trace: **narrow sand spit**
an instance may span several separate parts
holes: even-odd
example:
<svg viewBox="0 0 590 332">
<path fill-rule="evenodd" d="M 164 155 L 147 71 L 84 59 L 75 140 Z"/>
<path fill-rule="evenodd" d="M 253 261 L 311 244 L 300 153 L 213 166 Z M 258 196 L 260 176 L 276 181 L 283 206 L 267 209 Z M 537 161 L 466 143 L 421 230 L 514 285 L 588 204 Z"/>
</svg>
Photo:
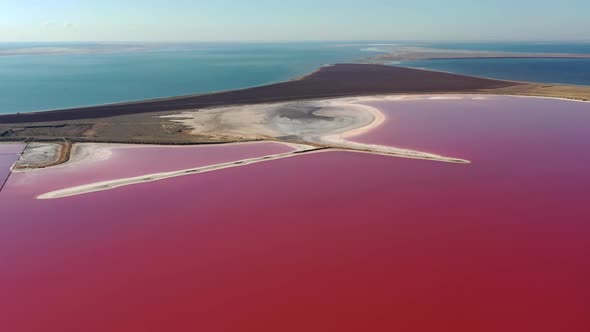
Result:
<svg viewBox="0 0 590 332">
<path fill-rule="evenodd" d="M 319 151 L 322 149 L 316 147 L 297 144 L 288 144 L 295 148 L 295 151 L 277 154 L 239 160 L 223 163 L 175 171 L 149 174 L 140 176 L 99 182 L 78 186 L 68 188 L 50 192 L 38 196 L 37 199 L 50 199 L 63 198 L 77 195 L 109 190 L 124 186 L 146 183 L 176 177 L 216 171 L 218 170 L 248 165 L 285 158 L 297 156 L 298 154 Z"/>
<path fill-rule="evenodd" d="M 91 164 L 109 159 L 113 153 L 113 149 L 130 149 L 143 148 L 160 147 L 163 145 L 143 144 L 132 144 L 110 143 L 74 143 L 70 151 L 68 160 L 62 163 L 50 166 L 51 168 L 82 167 Z M 203 145 L 199 145 L 203 149 L 210 147 L 215 147 L 221 145 L 225 146 L 238 144 L 241 146 L 260 143 L 260 141 L 252 141 L 250 142 L 230 143 Z M 191 149 L 196 145 L 164 145 L 169 149 Z M 14 169 L 17 172 L 34 172 L 39 168 L 47 168 L 45 167 L 31 167 L 27 168 Z M 37 145 L 46 145 L 55 146 L 60 145 L 55 143 L 34 143 Z M 295 149 L 296 144 L 288 144 Z M 34 150 L 29 153 L 35 153 Z"/>
<path fill-rule="evenodd" d="M 360 103 L 381 100 L 404 100 L 403 96 L 367 97 L 345 98 L 298 102 L 226 107 L 185 112 L 180 115 L 167 116 L 191 128 L 193 134 L 221 137 L 233 140 L 272 140 L 293 146 L 295 151 L 175 171 L 150 174 L 134 177 L 104 181 L 62 189 L 40 195 L 37 199 L 53 199 L 113 189 L 119 187 L 156 181 L 175 177 L 208 172 L 296 156 L 302 153 L 318 152 L 332 149 L 344 151 L 376 154 L 397 157 L 455 163 L 470 163 L 466 160 L 443 156 L 431 153 L 380 145 L 360 143 L 349 140 L 350 137 L 365 133 L 381 125 L 385 119 L 384 115 L 376 108 Z M 74 148 L 72 163 L 101 157 L 88 152 L 81 152 L 89 149 Z"/>
</svg>

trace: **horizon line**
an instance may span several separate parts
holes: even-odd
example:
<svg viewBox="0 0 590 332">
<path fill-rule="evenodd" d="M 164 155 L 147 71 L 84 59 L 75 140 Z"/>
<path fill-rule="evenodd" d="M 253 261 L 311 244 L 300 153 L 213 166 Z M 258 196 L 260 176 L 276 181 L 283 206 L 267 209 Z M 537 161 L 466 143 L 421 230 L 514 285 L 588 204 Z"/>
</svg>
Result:
<svg viewBox="0 0 590 332">
<path fill-rule="evenodd" d="M 590 43 L 590 39 L 563 39 L 559 40 L 555 39 L 401 39 L 397 40 L 391 39 L 337 39 L 313 40 L 297 39 L 291 39 L 283 40 L 279 39 L 273 40 L 258 40 L 254 39 L 250 40 L 234 40 L 230 39 L 208 40 L 143 40 L 140 39 L 136 40 L 24 40 L 20 41 L 14 40 L 0 40 L 0 43 L 323 43 L 339 43 L 346 42 L 377 43 L 430 42 L 497 42 L 516 43 L 521 42 L 544 43 L 569 43 L 573 42 L 580 43 Z"/>
</svg>

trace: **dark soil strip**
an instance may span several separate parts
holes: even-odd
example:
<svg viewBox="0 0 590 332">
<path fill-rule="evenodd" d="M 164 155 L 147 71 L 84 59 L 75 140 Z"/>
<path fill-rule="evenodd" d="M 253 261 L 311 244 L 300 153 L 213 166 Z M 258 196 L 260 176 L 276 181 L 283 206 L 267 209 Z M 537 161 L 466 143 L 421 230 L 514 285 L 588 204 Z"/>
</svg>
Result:
<svg viewBox="0 0 590 332">
<path fill-rule="evenodd" d="M 326 67 L 297 80 L 250 88 L 216 93 L 116 104 L 42 112 L 0 115 L 0 124 L 73 120 L 99 118 L 142 113 L 171 111 L 229 105 L 251 104 L 321 98 L 393 93 L 434 93 L 473 92 L 483 89 L 490 89 L 513 86 L 519 83 L 408 68 L 367 64 L 340 64 Z"/>
</svg>

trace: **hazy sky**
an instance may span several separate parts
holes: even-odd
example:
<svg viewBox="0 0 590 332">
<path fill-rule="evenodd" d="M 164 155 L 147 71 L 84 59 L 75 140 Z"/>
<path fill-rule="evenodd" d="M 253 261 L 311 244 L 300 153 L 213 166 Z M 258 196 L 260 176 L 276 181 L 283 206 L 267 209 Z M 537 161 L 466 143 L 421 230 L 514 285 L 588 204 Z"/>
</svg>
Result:
<svg viewBox="0 0 590 332">
<path fill-rule="evenodd" d="M 147 41 L 278 40 L 590 40 L 590 0 L 452 0 L 446 1 L 432 0 L 231 0 L 8 0 L 0 0 L 0 41 Z"/>
</svg>

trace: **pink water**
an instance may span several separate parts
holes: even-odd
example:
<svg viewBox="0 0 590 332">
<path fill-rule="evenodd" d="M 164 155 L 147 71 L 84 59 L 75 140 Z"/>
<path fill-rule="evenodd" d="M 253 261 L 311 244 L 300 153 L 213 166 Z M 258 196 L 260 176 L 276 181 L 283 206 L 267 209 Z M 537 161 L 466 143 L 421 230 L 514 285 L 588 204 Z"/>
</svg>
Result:
<svg viewBox="0 0 590 332">
<path fill-rule="evenodd" d="M 83 159 L 63 166 L 48 168 L 31 172 L 19 173 L 10 183 L 12 199 L 35 196 L 51 191 L 95 182 L 146 175 L 162 172 L 166 172 L 187 169 L 250 158 L 289 152 L 295 150 L 291 146 L 283 144 L 270 142 L 249 143 L 218 145 L 188 146 L 150 146 L 118 145 L 98 144 L 99 151 L 95 153 L 96 157 Z"/>
<path fill-rule="evenodd" d="M 12 166 L 17 160 L 25 146 L 24 144 L 12 143 L 2 143 L 0 146 L 0 189 L 1 189 L 7 178 L 10 175 Z"/>
<path fill-rule="evenodd" d="M 401 142 L 473 161 L 468 165 L 402 159 L 342 152 L 319 153 L 44 202 L 22 196 L 26 190 L 37 192 L 36 181 L 16 185 L 17 177 L 10 177 L 9 190 L 21 190 L 17 198 L 2 192 L 2 212 L 13 215 L 0 224 L 0 322 L 7 331 L 452 331 L 588 331 L 590 327 L 590 256 L 589 193 L 590 175 L 584 171 L 590 160 L 590 149 L 583 148 L 590 135 L 583 125 L 590 123 L 588 104 L 531 99 L 495 98 L 490 100 L 445 102 L 415 101 L 399 108 L 393 102 L 380 105 L 393 119 L 381 130 L 357 139 L 390 144 Z M 65 175 L 42 180 L 45 187 L 57 187 Z M 119 156 L 108 160 L 113 169 L 117 163 Z"/>
<path fill-rule="evenodd" d="M 16 143 L 0 143 L 0 155 L 11 154 L 20 154 L 24 148 L 26 144 Z"/>
</svg>

